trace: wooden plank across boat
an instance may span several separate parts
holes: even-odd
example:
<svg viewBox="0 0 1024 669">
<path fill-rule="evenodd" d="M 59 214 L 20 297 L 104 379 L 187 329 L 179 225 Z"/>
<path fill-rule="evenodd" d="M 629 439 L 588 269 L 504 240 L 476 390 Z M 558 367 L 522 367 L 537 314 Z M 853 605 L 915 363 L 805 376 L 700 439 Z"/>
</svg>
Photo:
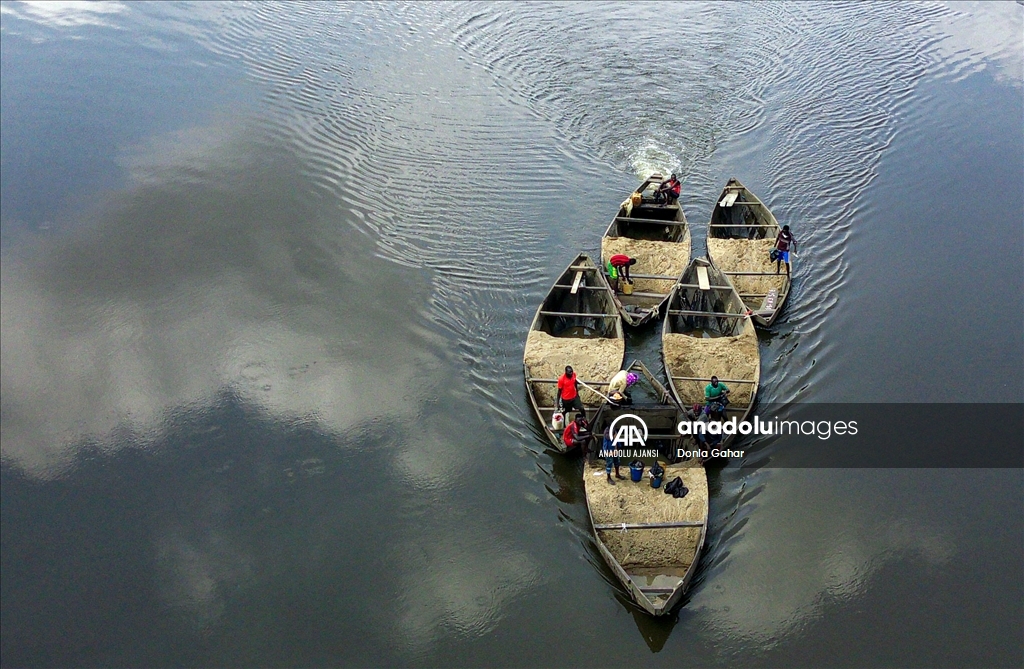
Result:
<svg viewBox="0 0 1024 669">
<path fill-rule="evenodd" d="M 662 353 L 669 384 L 676 399 L 684 406 L 704 403 L 704 390 L 714 375 L 731 390 L 725 414 L 727 420 L 735 416 L 739 422 L 746 419 L 755 400 L 759 382 L 760 360 L 757 335 L 747 308 L 728 276 L 706 259 L 697 257 L 688 266 L 671 294 L 662 332 Z M 725 448 L 736 435 L 725 435 L 719 447 Z M 704 289 L 698 275 L 707 272 L 708 287 Z"/>
<path fill-rule="evenodd" d="M 587 254 L 579 254 L 558 278 L 537 310 L 527 337 L 524 354 L 524 371 L 528 397 L 550 443 L 562 453 L 566 450 L 560 431 L 552 428 L 552 417 L 556 404 L 556 383 L 567 365 L 573 367 L 578 379 L 590 386 L 600 389 L 619 370 L 625 355 L 624 331 L 611 289 L 600 270 Z M 596 410 L 605 399 L 600 395 L 581 386 L 580 397 L 589 414 Z"/>
<path fill-rule="evenodd" d="M 652 489 L 648 475 L 635 483 L 627 477 L 612 485 L 606 480 L 604 459 L 597 456 L 602 441 L 598 435 L 583 472 L 588 509 L 597 547 L 608 565 L 638 606 L 653 616 L 668 614 L 681 599 L 693 577 L 706 539 L 708 516 L 708 488 L 705 470 L 698 460 L 675 461 L 668 454 L 674 455 L 684 442 L 677 429 L 678 422 L 689 418 L 686 410 L 675 401 L 670 390 L 658 381 L 640 361 L 634 361 L 628 369 L 638 373 L 650 390 L 647 401 L 624 406 L 604 404 L 592 420 L 596 436 L 622 416 L 620 422 L 634 420 L 624 415 L 631 414 L 643 420 L 648 436 L 640 451 L 659 451 L 663 457 L 647 455 L 637 458 L 648 468 L 657 460 L 665 470 L 662 487 Z M 664 493 L 664 484 L 679 476 L 689 491 L 682 499 Z M 622 458 L 622 469 L 628 473 L 630 458 Z"/>
<path fill-rule="evenodd" d="M 777 221 L 766 205 L 733 177 L 727 182 L 713 210 L 708 230 L 707 245 L 708 256 L 716 266 L 729 275 L 746 305 L 751 309 L 754 323 L 762 327 L 770 327 L 781 312 L 790 291 L 791 281 L 784 268 L 777 274 L 775 264 L 768 256 L 781 229 Z"/>
<path fill-rule="evenodd" d="M 659 174 L 652 174 L 618 209 L 602 239 L 602 270 L 607 273 L 607 265 L 611 256 L 622 253 L 638 260 L 631 270 L 633 282 L 631 295 L 623 292 L 623 283 L 608 279 L 614 290 L 615 303 L 625 323 L 631 326 L 639 326 L 659 318 L 672 286 L 689 260 L 691 243 L 689 229 L 681 206 L 677 203 L 670 205 L 655 203 L 654 192 L 664 180 Z"/>
</svg>

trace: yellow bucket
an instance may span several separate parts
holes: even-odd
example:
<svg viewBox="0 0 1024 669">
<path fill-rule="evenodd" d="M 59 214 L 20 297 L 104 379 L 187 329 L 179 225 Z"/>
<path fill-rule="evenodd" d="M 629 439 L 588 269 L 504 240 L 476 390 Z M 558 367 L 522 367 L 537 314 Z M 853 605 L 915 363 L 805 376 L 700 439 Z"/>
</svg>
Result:
<svg viewBox="0 0 1024 669">
<path fill-rule="evenodd" d="M 642 196 L 639 192 L 635 192 L 631 195 L 631 199 L 633 206 L 639 206 L 642 201 Z"/>
<path fill-rule="evenodd" d="M 631 295 L 633 292 L 633 284 L 629 282 L 623 281 L 621 288 L 621 292 L 625 295 Z"/>
</svg>

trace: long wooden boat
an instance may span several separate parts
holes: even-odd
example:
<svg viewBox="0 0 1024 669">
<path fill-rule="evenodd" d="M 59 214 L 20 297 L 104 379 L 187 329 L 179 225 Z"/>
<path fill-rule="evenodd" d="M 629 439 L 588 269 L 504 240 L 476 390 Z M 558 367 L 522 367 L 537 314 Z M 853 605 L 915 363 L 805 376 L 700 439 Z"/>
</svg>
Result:
<svg viewBox="0 0 1024 669">
<path fill-rule="evenodd" d="M 677 400 L 685 406 L 704 404 L 704 389 L 714 375 L 731 390 L 725 418 L 742 421 L 746 419 L 755 400 L 759 383 L 760 361 L 757 335 L 749 311 L 727 275 L 707 259 L 695 258 L 683 273 L 670 298 L 662 333 L 662 354 L 671 389 Z M 734 434 L 724 436 L 719 448 L 724 448 L 735 438 Z"/>
<path fill-rule="evenodd" d="M 603 405 L 594 418 L 595 444 L 583 472 L 589 514 L 599 552 L 638 606 L 653 616 L 668 614 L 681 599 L 693 577 L 705 542 L 708 516 L 708 489 L 706 472 L 698 459 L 676 460 L 677 449 L 683 447 L 683 437 L 678 433 L 677 424 L 690 416 L 640 361 L 634 361 L 628 369 L 638 372 L 649 391 L 645 400 L 626 406 Z M 620 427 L 638 423 L 636 417 L 644 423 L 637 431 L 646 435 L 643 446 L 615 446 L 637 456 L 621 457 L 621 468 L 628 473 L 630 461 L 637 459 L 644 463 L 647 471 L 656 459 L 665 470 L 662 487 L 652 489 L 649 476 L 633 483 L 628 476 L 612 485 L 606 479 L 604 458 L 598 457 L 603 431 L 614 423 L 613 439 Z M 689 492 L 682 499 L 664 493 L 664 486 L 678 475 Z M 640 392 L 634 389 L 634 400 Z"/>
<path fill-rule="evenodd" d="M 552 418 L 556 405 L 556 384 L 566 365 L 571 366 L 582 383 L 600 390 L 620 368 L 625 356 L 624 332 L 611 289 L 600 269 L 587 254 L 579 254 L 558 278 L 537 311 L 528 334 L 524 354 L 524 371 L 528 396 L 535 414 L 542 425 L 549 441 L 558 451 L 565 452 L 561 431 L 553 428 Z M 589 415 L 603 403 L 603 396 L 580 385 L 580 398 Z"/>
<path fill-rule="evenodd" d="M 780 230 L 778 222 L 767 206 L 736 179 L 731 177 L 724 188 L 713 210 L 708 230 L 707 245 L 708 257 L 731 278 L 745 304 L 752 310 L 754 323 L 762 327 L 770 327 L 781 312 L 790 292 L 791 280 L 783 267 L 779 274 L 769 256 Z"/>
<path fill-rule="evenodd" d="M 605 274 L 611 256 L 621 253 L 637 259 L 637 263 L 631 268 L 631 277 L 634 281 L 632 294 L 623 293 L 621 284 L 615 287 L 615 301 L 625 323 L 631 326 L 638 326 L 659 318 L 672 287 L 689 260 L 691 247 L 690 233 L 684 213 L 678 202 L 671 205 L 655 203 L 654 192 L 664 181 L 661 175 L 652 173 L 618 209 L 602 239 L 601 255 Z"/>
</svg>

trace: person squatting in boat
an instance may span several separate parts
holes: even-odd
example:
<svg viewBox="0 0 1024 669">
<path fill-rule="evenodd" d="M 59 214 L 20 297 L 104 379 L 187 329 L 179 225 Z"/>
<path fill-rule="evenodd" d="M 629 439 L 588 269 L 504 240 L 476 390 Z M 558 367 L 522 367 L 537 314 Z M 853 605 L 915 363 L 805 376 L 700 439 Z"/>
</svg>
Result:
<svg viewBox="0 0 1024 669">
<path fill-rule="evenodd" d="M 725 409 L 729 402 L 728 396 L 730 392 L 727 386 L 719 381 L 718 377 L 713 375 L 710 382 L 705 388 L 705 412 L 715 416 L 724 413 Z"/>
<path fill-rule="evenodd" d="M 632 396 L 629 388 L 638 382 L 638 377 L 635 373 L 625 370 L 621 370 L 610 379 L 608 386 L 608 400 L 615 406 L 632 405 Z"/>
<path fill-rule="evenodd" d="M 568 449 L 579 448 L 585 453 L 592 435 L 590 429 L 589 423 L 583 414 L 578 414 L 575 420 L 567 426 L 563 432 L 562 438 L 564 443 Z"/>
<path fill-rule="evenodd" d="M 677 202 L 681 192 L 681 184 L 673 173 L 670 178 L 662 183 L 655 192 L 655 201 L 662 204 L 671 205 Z"/>
</svg>

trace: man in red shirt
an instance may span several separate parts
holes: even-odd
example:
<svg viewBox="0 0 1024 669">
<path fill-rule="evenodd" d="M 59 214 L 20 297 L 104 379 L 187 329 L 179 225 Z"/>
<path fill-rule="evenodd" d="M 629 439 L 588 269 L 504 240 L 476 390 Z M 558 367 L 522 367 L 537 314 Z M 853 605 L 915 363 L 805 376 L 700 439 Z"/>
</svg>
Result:
<svg viewBox="0 0 1024 669">
<path fill-rule="evenodd" d="M 565 429 L 562 436 L 563 442 L 568 449 L 579 447 L 585 452 L 591 436 L 590 427 L 585 417 L 581 414 L 576 417 L 575 421 L 569 424 Z"/>
<path fill-rule="evenodd" d="M 655 193 L 655 200 L 660 203 L 663 199 L 665 204 L 669 205 L 677 203 L 681 190 L 681 184 L 673 173 L 668 180 L 662 183 Z"/>
<path fill-rule="evenodd" d="M 791 247 L 795 253 L 797 243 L 793 235 L 790 231 L 789 225 L 784 225 L 777 237 L 775 242 L 776 256 L 776 274 L 780 274 L 780 264 L 785 261 L 788 276 L 791 271 L 790 256 Z"/>
<path fill-rule="evenodd" d="M 574 408 L 585 417 L 585 410 L 578 393 L 578 383 L 577 378 L 571 366 L 565 366 L 565 374 L 558 379 L 557 386 L 558 403 L 564 413 Z"/>
<path fill-rule="evenodd" d="M 619 276 L 624 278 L 627 282 L 632 283 L 630 275 L 630 269 L 637 261 L 636 259 L 624 254 L 614 254 L 609 259 L 609 264 L 617 270 Z"/>
</svg>

